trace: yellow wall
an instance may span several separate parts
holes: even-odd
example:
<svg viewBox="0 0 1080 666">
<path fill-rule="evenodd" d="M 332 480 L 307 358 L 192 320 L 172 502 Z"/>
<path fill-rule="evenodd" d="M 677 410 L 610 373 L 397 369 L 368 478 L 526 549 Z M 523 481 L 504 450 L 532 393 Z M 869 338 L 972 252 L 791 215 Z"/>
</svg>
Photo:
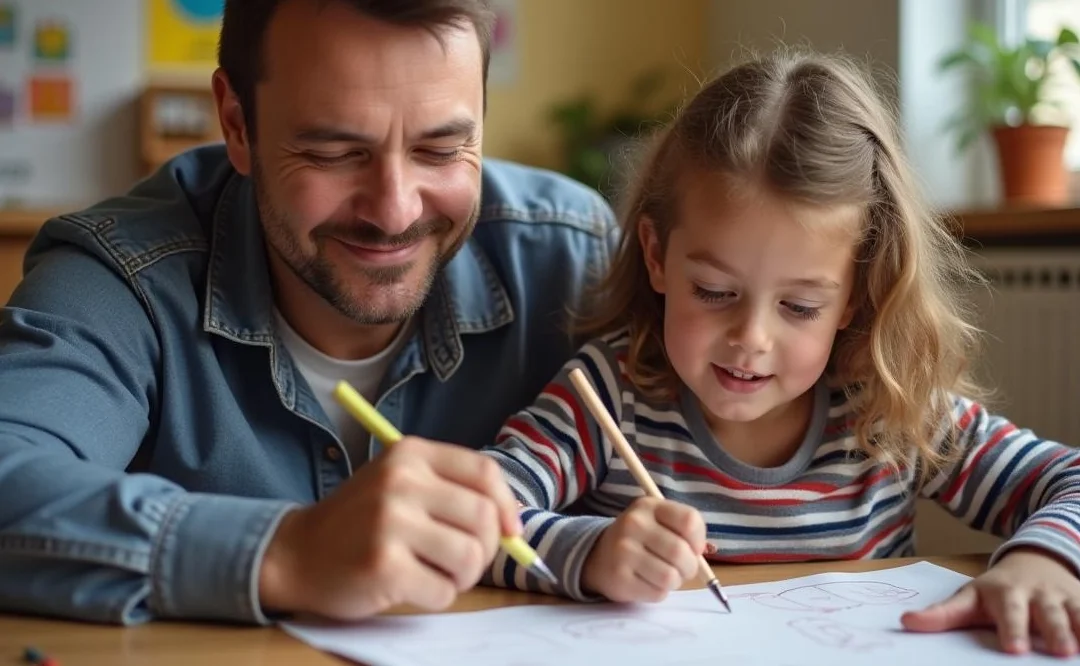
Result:
<svg viewBox="0 0 1080 666">
<path fill-rule="evenodd" d="M 641 73 L 658 65 L 670 65 L 672 72 L 669 94 L 679 96 L 696 88 L 696 79 L 708 70 L 706 48 L 708 0 L 519 0 L 517 19 L 518 55 L 517 78 L 508 86 L 491 85 L 485 133 L 485 154 L 555 168 L 560 164 L 558 137 L 547 117 L 550 106 L 586 92 L 594 93 L 601 108 L 608 108 L 623 97 L 630 82 Z"/>
</svg>

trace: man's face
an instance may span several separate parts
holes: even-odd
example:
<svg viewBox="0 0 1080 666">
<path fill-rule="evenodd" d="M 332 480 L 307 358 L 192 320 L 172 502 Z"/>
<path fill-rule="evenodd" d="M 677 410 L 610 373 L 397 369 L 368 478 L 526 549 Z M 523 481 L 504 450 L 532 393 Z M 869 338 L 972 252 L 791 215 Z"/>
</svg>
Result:
<svg viewBox="0 0 1080 666">
<path fill-rule="evenodd" d="M 438 270 L 459 249 L 474 226 L 479 210 L 483 108 L 482 52 L 474 30 L 445 28 L 438 37 L 423 28 L 406 28 L 379 23 L 338 2 L 324 3 L 292 0 L 279 7 L 264 40 L 265 75 L 256 88 L 256 128 L 250 144 L 251 172 L 270 253 L 279 280 L 299 280 L 350 319 L 363 324 L 385 324 L 405 320 L 421 306 Z"/>
</svg>

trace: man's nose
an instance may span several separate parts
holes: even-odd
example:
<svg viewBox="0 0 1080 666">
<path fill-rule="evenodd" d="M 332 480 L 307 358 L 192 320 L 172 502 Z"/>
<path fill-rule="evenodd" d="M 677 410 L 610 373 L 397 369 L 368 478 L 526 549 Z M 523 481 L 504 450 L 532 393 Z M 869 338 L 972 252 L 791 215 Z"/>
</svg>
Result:
<svg viewBox="0 0 1080 666">
<path fill-rule="evenodd" d="M 358 198 L 355 211 L 358 217 L 378 226 L 387 236 L 395 236 L 404 232 L 422 217 L 423 206 L 416 177 L 411 172 L 411 167 L 400 157 L 387 157 L 379 160 L 369 175 L 374 179 Z"/>
</svg>

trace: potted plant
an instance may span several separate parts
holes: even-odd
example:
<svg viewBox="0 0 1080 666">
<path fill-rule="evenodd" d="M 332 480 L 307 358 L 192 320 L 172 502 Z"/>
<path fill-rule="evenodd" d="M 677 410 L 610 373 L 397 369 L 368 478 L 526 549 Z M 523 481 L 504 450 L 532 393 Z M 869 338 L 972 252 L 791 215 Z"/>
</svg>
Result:
<svg viewBox="0 0 1080 666">
<path fill-rule="evenodd" d="M 645 72 L 631 80 L 625 101 L 606 114 L 600 110 L 596 101 L 588 94 L 553 105 L 550 110 L 550 119 L 559 132 L 562 145 L 564 173 L 596 189 L 609 198 L 613 198 L 621 187 L 626 167 L 633 159 L 642 138 L 650 132 L 662 126 L 673 117 L 675 104 L 657 99 L 666 82 L 666 73 L 660 69 Z"/>
<path fill-rule="evenodd" d="M 1015 46 L 1002 44 L 994 30 L 977 22 L 971 26 L 968 40 L 961 48 L 944 56 L 938 66 L 941 72 L 956 68 L 965 68 L 974 74 L 971 107 L 950 121 L 949 126 L 958 132 L 957 147 L 964 150 L 984 131 L 990 132 L 997 150 L 999 169 L 1006 204 L 1057 206 L 1065 204 L 1068 198 L 1068 180 L 1064 160 L 1064 149 L 1069 130 L 1065 114 L 1055 117 L 1061 106 L 1049 99 L 1046 84 L 1060 62 L 1067 75 L 1080 77 L 1080 42 L 1075 31 L 1064 27 L 1054 41 L 1028 38 Z"/>
</svg>

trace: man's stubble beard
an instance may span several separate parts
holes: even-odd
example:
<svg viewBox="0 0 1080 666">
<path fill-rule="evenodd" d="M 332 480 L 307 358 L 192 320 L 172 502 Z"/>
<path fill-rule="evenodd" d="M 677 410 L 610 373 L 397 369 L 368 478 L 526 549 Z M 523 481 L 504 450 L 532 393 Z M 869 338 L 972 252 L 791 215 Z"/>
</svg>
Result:
<svg viewBox="0 0 1080 666">
<path fill-rule="evenodd" d="M 433 235 L 437 243 L 442 232 L 453 227 L 447 218 L 415 223 L 403 233 L 393 237 L 388 236 L 369 223 L 354 224 L 326 223 L 316 228 L 314 235 L 317 250 L 315 256 L 305 257 L 301 245 L 295 236 L 287 215 L 276 208 L 265 189 L 259 162 L 253 157 L 252 179 L 257 206 L 269 247 L 299 279 L 344 316 L 362 325 L 385 325 L 406 321 L 420 310 L 431 290 L 438 274 L 460 249 L 471 234 L 479 215 L 479 200 L 461 232 L 451 245 L 438 253 L 415 289 L 409 289 L 401 281 L 415 269 L 415 261 L 387 267 L 364 267 L 360 269 L 370 287 L 401 288 L 412 292 L 400 307 L 379 309 L 353 299 L 349 291 L 335 276 L 333 264 L 324 255 L 325 242 L 333 242 L 332 236 L 363 243 L 404 246 Z"/>
</svg>

